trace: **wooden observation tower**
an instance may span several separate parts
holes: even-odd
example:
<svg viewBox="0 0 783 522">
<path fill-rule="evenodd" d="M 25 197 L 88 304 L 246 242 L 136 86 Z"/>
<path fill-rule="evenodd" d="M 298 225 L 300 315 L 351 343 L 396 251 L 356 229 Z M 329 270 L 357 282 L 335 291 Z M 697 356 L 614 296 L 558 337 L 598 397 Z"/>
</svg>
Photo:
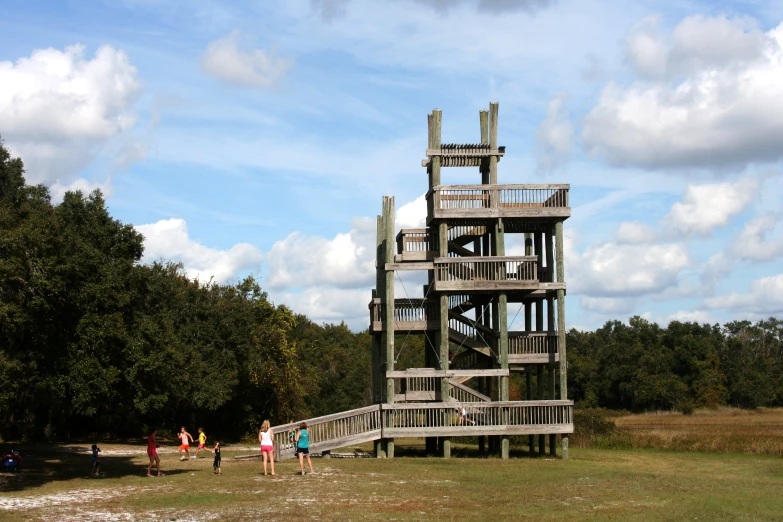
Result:
<svg viewBox="0 0 783 522">
<path fill-rule="evenodd" d="M 481 142 L 476 144 L 442 144 L 440 110 L 428 114 L 429 141 L 423 166 L 428 170 L 427 228 L 402 230 L 395 234 L 394 197 L 384 197 L 382 216 L 378 216 L 376 285 L 370 305 L 372 344 L 373 405 L 306 420 L 310 431 L 310 451 L 323 452 L 374 440 L 376 457 L 394 457 L 394 437 L 425 437 L 429 452 L 450 456 L 450 436 L 478 436 L 480 450 L 498 452 L 508 459 L 510 435 L 527 435 L 530 448 L 544 455 L 548 435 L 550 455 L 556 455 L 556 436 L 562 435 L 562 458 L 568 457 L 568 434 L 573 433 L 573 403 L 567 399 L 563 247 L 563 221 L 569 217 L 568 185 L 502 185 L 497 182 L 498 163 L 506 151 L 497 142 L 498 105 L 491 102 L 489 111 L 480 111 Z M 424 368 L 396 369 L 395 333 L 424 335 Z M 426 271 L 427 279 L 420 298 L 395 298 L 395 272 L 404 270 Z M 441 185 L 441 172 L 444 167 L 478 167 L 482 183 L 473 185 Z M 273 427 L 277 460 L 295 456 L 293 438 L 299 422 Z M 510 372 L 521 372 L 525 379 L 525 400 L 510 400 Z M 506 256 L 506 235 L 524 235 L 524 256 Z M 509 331 L 508 305 L 519 306 L 525 330 Z"/>
<path fill-rule="evenodd" d="M 530 185 L 498 184 L 498 164 L 506 149 L 498 144 L 498 103 L 491 103 L 488 111 L 480 111 L 480 144 L 444 144 L 441 137 L 441 110 L 428 114 L 428 145 L 422 165 L 427 169 L 428 179 L 426 228 L 395 230 L 394 197 L 384 197 L 382 215 L 378 216 L 376 288 L 370 305 L 374 402 L 380 405 L 381 438 L 376 439 L 376 456 L 394 456 L 394 437 L 426 437 L 428 450 L 449 457 L 451 436 L 478 436 L 480 448 L 508 457 L 510 435 L 528 435 L 529 446 L 544 455 L 548 438 L 550 455 L 556 455 L 557 435 L 562 435 L 562 456 L 568 458 L 568 434 L 573 432 L 572 402 L 567 401 L 564 268 L 563 261 L 563 223 L 570 215 L 568 184 Z M 424 335 L 425 368 L 396 369 L 395 333 L 415 333 Z M 395 296 L 395 271 L 420 270 L 428 273 L 421 297 Z M 441 185 L 442 168 L 477 168 L 481 183 L 473 185 Z M 521 372 L 525 380 L 524 401 L 509 401 L 510 372 Z M 505 255 L 508 234 L 524 235 L 524 256 Z M 509 331 L 509 303 L 521 305 L 519 318 L 524 320 L 524 330 Z"/>
</svg>

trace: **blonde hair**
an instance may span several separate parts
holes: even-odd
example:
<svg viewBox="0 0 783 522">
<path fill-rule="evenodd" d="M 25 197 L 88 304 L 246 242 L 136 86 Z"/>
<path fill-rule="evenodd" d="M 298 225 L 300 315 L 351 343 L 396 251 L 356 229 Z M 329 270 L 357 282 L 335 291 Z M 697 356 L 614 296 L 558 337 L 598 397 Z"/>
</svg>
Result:
<svg viewBox="0 0 783 522">
<path fill-rule="evenodd" d="M 261 429 L 262 432 L 267 432 L 270 428 L 270 423 L 268 420 L 264 420 L 262 424 Z"/>
</svg>

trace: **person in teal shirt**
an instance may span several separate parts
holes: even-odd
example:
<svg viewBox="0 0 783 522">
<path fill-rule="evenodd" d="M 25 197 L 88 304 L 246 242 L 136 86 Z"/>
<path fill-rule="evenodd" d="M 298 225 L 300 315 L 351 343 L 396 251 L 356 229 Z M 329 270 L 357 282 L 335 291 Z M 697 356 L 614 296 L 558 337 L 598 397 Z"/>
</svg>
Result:
<svg viewBox="0 0 783 522">
<path fill-rule="evenodd" d="M 314 474 L 309 451 L 309 432 L 306 423 L 302 422 L 299 430 L 296 435 L 296 454 L 298 455 L 299 459 L 301 474 L 305 474 L 303 462 L 304 456 L 306 455 L 311 475 L 313 472 Z"/>
</svg>

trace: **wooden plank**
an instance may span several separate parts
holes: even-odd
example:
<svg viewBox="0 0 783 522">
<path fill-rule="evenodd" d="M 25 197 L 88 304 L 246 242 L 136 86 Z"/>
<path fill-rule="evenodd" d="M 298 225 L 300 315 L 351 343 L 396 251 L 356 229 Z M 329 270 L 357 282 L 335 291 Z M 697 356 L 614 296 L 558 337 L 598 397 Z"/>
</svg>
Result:
<svg viewBox="0 0 783 522">
<path fill-rule="evenodd" d="M 566 219 L 571 216 L 571 211 L 569 207 L 546 207 L 542 208 L 488 208 L 466 209 L 447 209 L 433 208 L 433 219 L 486 219 L 509 218 L 561 218 Z"/>
<path fill-rule="evenodd" d="M 463 376 L 474 377 L 491 377 L 508 376 L 510 372 L 506 369 L 485 369 L 463 370 L 446 370 L 430 368 L 412 368 L 405 370 L 395 370 L 386 372 L 386 378 L 393 378 L 428 377 L 442 378 L 463 377 Z"/>
<path fill-rule="evenodd" d="M 478 185 L 473 184 L 469 185 L 438 185 L 431 188 L 430 191 L 459 190 L 515 190 L 526 189 L 537 190 L 548 189 L 555 190 L 570 189 L 570 184 L 484 184 Z"/>
<path fill-rule="evenodd" d="M 507 256 L 499 255 L 497 256 L 481 256 L 474 259 L 473 258 L 469 259 L 450 257 L 439 257 L 434 259 L 434 263 L 438 264 L 455 263 L 471 263 L 494 262 L 510 262 L 514 261 L 521 262 L 534 262 L 538 259 L 535 255 L 521 256 Z"/>
<path fill-rule="evenodd" d="M 522 435 L 547 434 L 570 434 L 574 432 L 573 424 L 536 424 L 534 425 L 512 425 L 490 426 L 462 425 L 443 427 L 383 428 L 384 437 L 405 437 L 464 436 L 491 435 Z"/>
<path fill-rule="evenodd" d="M 431 261 L 440 255 L 435 251 L 405 251 L 401 254 L 396 254 L 394 260 L 395 264 L 400 263 L 422 262 L 427 261 Z"/>
<path fill-rule="evenodd" d="M 531 280 L 516 281 L 518 280 L 504 281 L 486 281 L 476 280 L 474 281 L 435 281 L 433 287 L 436 292 L 478 292 L 501 291 L 530 290 L 538 288 L 539 282 Z"/>
<path fill-rule="evenodd" d="M 385 263 L 385 271 L 404 270 L 433 270 L 434 266 L 432 262 L 406 262 L 402 263 Z"/>
<path fill-rule="evenodd" d="M 492 408 L 513 407 L 538 406 L 573 406 L 575 402 L 568 400 L 526 400 L 524 401 L 495 401 L 490 404 Z M 378 408 L 382 411 L 395 410 L 422 409 L 443 409 L 449 411 L 454 410 L 454 403 L 439 403 L 413 404 L 382 404 L 370 407 Z M 480 409 L 486 410 L 489 405 L 485 402 L 462 403 L 466 408 L 473 407 Z"/>
</svg>

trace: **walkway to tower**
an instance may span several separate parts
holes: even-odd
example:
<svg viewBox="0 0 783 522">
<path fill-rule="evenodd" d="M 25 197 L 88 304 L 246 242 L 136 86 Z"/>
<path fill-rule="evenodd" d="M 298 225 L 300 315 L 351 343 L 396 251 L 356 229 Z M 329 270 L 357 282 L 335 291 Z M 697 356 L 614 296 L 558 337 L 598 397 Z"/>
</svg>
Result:
<svg viewBox="0 0 783 522">
<path fill-rule="evenodd" d="M 339 413 L 305 420 L 310 434 L 310 451 L 321 452 L 376 440 L 404 437 L 440 437 L 494 435 L 530 435 L 542 433 L 573 433 L 573 401 L 552 400 L 547 401 L 473 402 L 432 402 L 424 403 L 380 404 Z M 295 433 L 302 421 L 273 427 L 277 459 L 293 458 L 295 454 Z M 463 421 L 458 413 L 463 407 L 467 412 L 467 420 Z"/>
</svg>

